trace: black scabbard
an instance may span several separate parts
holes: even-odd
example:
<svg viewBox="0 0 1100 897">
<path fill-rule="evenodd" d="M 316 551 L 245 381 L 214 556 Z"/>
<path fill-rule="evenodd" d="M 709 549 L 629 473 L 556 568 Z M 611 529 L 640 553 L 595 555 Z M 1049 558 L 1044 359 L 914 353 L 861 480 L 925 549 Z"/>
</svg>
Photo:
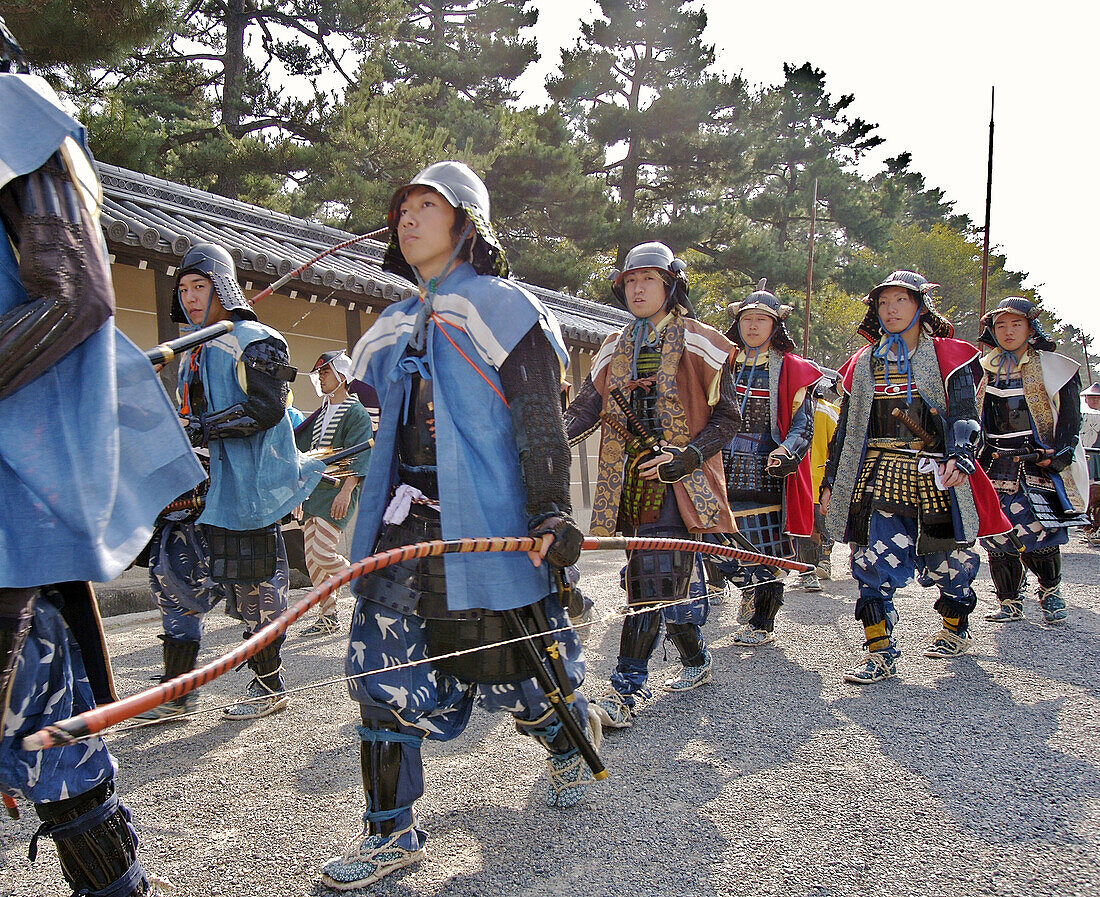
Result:
<svg viewBox="0 0 1100 897">
<path fill-rule="evenodd" d="M 570 705 L 574 697 L 561 661 L 556 639 L 540 632 L 540 638 L 551 640 L 556 650 L 552 653 L 546 646 L 554 676 L 549 672 L 531 634 L 518 611 L 513 609 L 502 611 L 506 621 L 517 637 L 522 639 L 519 644 L 531 663 L 535 677 L 554 709 L 571 744 L 578 750 L 593 773 L 595 780 L 605 779 L 608 774 L 597 752 L 573 714 Z M 557 666 L 554 662 L 555 652 L 557 656 Z M 556 685 L 553 679 L 561 679 Z"/>
</svg>

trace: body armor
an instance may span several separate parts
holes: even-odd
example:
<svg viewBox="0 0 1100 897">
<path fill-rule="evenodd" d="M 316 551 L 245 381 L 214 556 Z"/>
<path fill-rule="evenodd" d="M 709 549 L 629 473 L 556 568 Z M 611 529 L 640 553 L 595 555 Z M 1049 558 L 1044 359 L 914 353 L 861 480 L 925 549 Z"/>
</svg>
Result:
<svg viewBox="0 0 1100 897">
<path fill-rule="evenodd" d="M 638 474 L 637 466 L 646 456 L 628 451 L 619 514 L 620 529 L 627 529 L 656 522 L 666 499 L 666 485 L 657 480 L 645 480 Z M 663 434 L 657 409 L 658 398 L 656 388 L 637 387 L 631 391 L 629 399 L 632 409 L 643 425 L 659 439 Z M 654 377 L 660 364 L 660 343 L 655 347 L 643 348 L 639 353 L 637 366 L 639 379 Z"/>
<path fill-rule="evenodd" d="M 742 423 L 740 431 L 723 451 L 728 496 L 731 503 L 780 504 L 781 480 L 766 474 L 766 467 L 769 455 L 777 446 L 772 434 L 768 367 L 766 363 L 756 367 L 744 377 L 744 365 L 740 366 L 735 386 L 737 404 L 742 410 Z"/>
<path fill-rule="evenodd" d="M 890 384 L 886 378 L 884 360 L 872 359 L 872 370 L 875 382 L 867 451 L 856 482 L 855 491 L 862 513 L 868 516 L 873 509 L 919 519 L 934 525 L 952 526 L 950 493 L 937 489 L 932 474 L 918 472 L 918 453 L 943 458 L 944 447 L 939 424 L 929 407 L 916 392 L 908 403 L 905 384 Z M 912 430 L 893 415 L 894 408 L 902 410 L 924 431 L 934 438 L 932 445 L 927 445 Z"/>
<path fill-rule="evenodd" d="M 406 416 L 397 428 L 397 447 L 400 481 L 416 488 L 433 500 L 438 500 L 439 494 L 436 464 L 436 444 L 434 434 L 434 414 L 432 381 L 415 372 L 410 378 L 409 388 L 410 392 Z"/>
<path fill-rule="evenodd" d="M 1017 373 L 1005 380 L 987 383 L 984 405 L 984 426 L 986 442 L 982 455 L 982 462 L 996 490 L 1002 493 L 1013 493 L 1018 490 L 1024 465 L 1017 457 L 992 457 L 994 453 L 1001 455 L 1026 453 L 1034 448 L 1033 423 L 1026 403 L 1021 376 Z M 1036 473 L 1045 473 L 1043 469 L 1028 465 Z"/>
</svg>

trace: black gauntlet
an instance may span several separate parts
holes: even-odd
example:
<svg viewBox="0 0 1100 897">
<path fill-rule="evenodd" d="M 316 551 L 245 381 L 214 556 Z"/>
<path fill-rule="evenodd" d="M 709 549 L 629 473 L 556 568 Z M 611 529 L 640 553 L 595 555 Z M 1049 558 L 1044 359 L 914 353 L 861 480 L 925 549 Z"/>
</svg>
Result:
<svg viewBox="0 0 1100 897">
<path fill-rule="evenodd" d="M 701 466 L 703 459 L 701 451 L 693 443 L 683 448 L 672 446 L 666 446 L 662 451 L 673 456 L 671 460 L 660 465 L 657 469 L 658 478 L 661 482 L 669 484 L 674 483 L 690 475 Z"/>
<path fill-rule="evenodd" d="M 684 448 L 667 446 L 662 450 L 672 455 L 673 459 L 657 467 L 658 479 L 665 483 L 674 483 L 690 475 L 701 466 L 705 460 L 719 453 L 730 441 L 740 428 L 741 418 L 735 398 L 735 391 L 728 364 L 723 366 L 719 384 L 719 396 L 704 427 Z"/>
<path fill-rule="evenodd" d="M 944 424 L 945 455 L 950 459 L 954 459 L 958 469 L 969 475 L 975 471 L 981 432 L 976 401 L 975 377 L 985 376 L 976 360 L 972 365 L 955 373 L 946 383 L 947 419 Z"/>
<path fill-rule="evenodd" d="M 536 539 L 546 534 L 552 534 L 553 540 L 546 555 L 546 560 L 555 567 L 563 568 L 576 563 L 580 556 L 584 535 L 568 513 L 559 512 L 555 509 L 532 518 L 528 521 L 529 535 Z"/>
<path fill-rule="evenodd" d="M 807 390 L 805 397 L 793 416 L 787 435 L 781 445 L 788 451 L 773 453 L 772 457 L 777 457 L 781 460 L 779 466 L 768 466 L 767 471 L 772 477 L 783 478 L 795 472 L 812 445 L 813 433 L 815 398 L 812 390 Z"/>
<path fill-rule="evenodd" d="M 1055 472 L 1062 472 L 1072 463 L 1079 438 L 1082 420 L 1079 376 L 1075 374 L 1059 391 L 1059 405 L 1058 418 L 1054 435 L 1054 452 L 1049 469 Z"/>
</svg>

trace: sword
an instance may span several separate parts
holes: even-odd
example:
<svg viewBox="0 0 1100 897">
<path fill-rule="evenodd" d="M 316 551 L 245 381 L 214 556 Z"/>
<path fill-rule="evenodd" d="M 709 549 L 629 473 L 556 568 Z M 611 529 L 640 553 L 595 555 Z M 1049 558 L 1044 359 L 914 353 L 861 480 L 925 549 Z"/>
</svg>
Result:
<svg viewBox="0 0 1100 897">
<path fill-rule="evenodd" d="M 620 388 L 616 387 L 610 390 L 610 395 L 619 407 L 626 421 L 627 426 L 635 438 L 643 444 L 646 450 L 659 455 L 663 450 L 659 440 L 642 422 L 638 417 Z"/>
<path fill-rule="evenodd" d="M 606 414 L 601 414 L 601 422 L 623 439 L 626 444 L 628 451 L 634 454 L 641 454 L 648 450 L 646 446 L 638 439 L 624 426 L 616 419 Z"/>
<path fill-rule="evenodd" d="M 514 609 L 503 611 L 503 616 L 515 635 L 522 638 L 518 645 L 527 656 L 540 687 L 551 703 L 570 743 L 578 750 L 593 773 L 595 780 L 606 779 L 608 774 L 596 750 L 573 714 L 570 705 L 574 701 L 575 695 L 564 670 L 558 642 L 544 631 L 551 628 L 544 614 L 542 620 L 538 619 L 532 606 L 532 615 L 540 629 L 545 630 L 532 636 L 518 611 Z M 549 671 L 533 642 L 534 637 L 538 637 L 548 657 Z"/>
<path fill-rule="evenodd" d="M 1046 457 L 1045 453 L 1028 449 L 1023 450 L 1009 451 L 995 451 L 990 453 L 991 459 L 1001 459 L 1016 460 L 1022 462 L 1033 462 L 1042 460 Z"/>
<path fill-rule="evenodd" d="M 919 425 L 913 418 L 899 407 L 895 407 L 890 413 L 923 443 L 923 448 L 930 448 L 935 442 L 935 437 L 930 433 Z"/>
</svg>

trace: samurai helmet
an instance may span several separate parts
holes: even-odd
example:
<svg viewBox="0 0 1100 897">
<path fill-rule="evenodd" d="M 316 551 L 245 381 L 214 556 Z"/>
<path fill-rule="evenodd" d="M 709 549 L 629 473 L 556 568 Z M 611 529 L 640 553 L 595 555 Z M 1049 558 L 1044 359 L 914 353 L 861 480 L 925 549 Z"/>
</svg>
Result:
<svg viewBox="0 0 1100 897">
<path fill-rule="evenodd" d="M 457 161 L 442 161 L 431 164 L 422 170 L 409 182 L 396 190 L 391 200 L 388 216 L 389 242 L 383 258 L 382 269 L 399 275 L 415 283 L 416 276 L 401 252 L 397 232 L 401 206 L 409 192 L 416 187 L 427 187 L 438 193 L 455 209 L 464 213 L 474 229 L 468 259 L 478 274 L 488 274 L 500 277 L 509 277 L 509 270 L 504 250 L 491 225 L 489 194 L 484 182 L 468 165 Z"/>
<path fill-rule="evenodd" d="M 325 366 L 330 366 L 334 374 L 346 385 L 351 380 L 352 362 L 349 356 L 343 350 L 331 350 L 324 353 L 318 358 L 309 375 L 311 381 L 319 397 L 324 395 L 320 382 L 320 372 Z"/>
<path fill-rule="evenodd" d="M 183 276 L 189 274 L 200 274 L 213 283 L 213 291 L 224 308 L 235 315 L 257 321 L 257 317 L 237 280 L 235 264 L 231 255 L 221 246 L 211 243 L 200 243 L 191 247 L 183 257 L 176 276 L 175 291 L 171 313 L 171 320 L 178 323 L 191 324 L 179 299 L 179 285 Z"/>
<path fill-rule="evenodd" d="M 979 338 L 980 342 L 992 348 L 998 347 L 994 333 L 994 326 L 998 317 L 1007 313 L 1015 314 L 1026 318 L 1029 323 L 1030 332 L 1027 343 L 1040 351 L 1054 351 L 1056 344 L 1049 334 L 1045 332 L 1039 320 L 1040 310 L 1037 305 L 1023 297 L 1009 297 L 1002 300 L 980 319 L 981 332 Z"/>
<path fill-rule="evenodd" d="M 30 70 L 23 53 L 22 48 L 15 37 L 9 29 L 2 15 L 0 15 L 0 73 L 29 74 Z"/>
<path fill-rule="evenodd" d="M 775 294 L 767 290 L 767 278 L 762 278 L 758 283 L 757 288 L 746 299 L 727 305 L 727 312 L 732 320 L 732 324 L 726 334 L 727 338 L 739 345 L 743 345 L 739 329 L 739 322 L 742 315 L 751 311 L 765 314 L 773 318 L 775 322 L 771 338 L 771 345 L 778 351 L 786 353 L 793 350 L 794 344 L 784 323 L 794 306 L 782 304 Z"/>
<path fill-rule="evenodd" d="M 889 287 L 900 287 L 906 289 L 916 302 L 920 311 L 921 327 L 933 337 L 950 337 L 954 331 L 953 325 L 941 315 L 935 305 L 931 294 L 939 285 L 931 282 L 917 272 L 905 270 L 897 270 L 873 288 L 863 302 L 868 305 L 868 311 L 857 331 L 861 335 L 869 342 L 876 344 L 883 335 L 882 326 L 878 316 L 877 301 L 880 294 Z"/>
<path fill-rule="evenodd" d="M 656 240 L 636 245 L 627 253 L 622 270 L 613 270 L 610 275 L 613 296 L 622 307 L 627 308 L 627 303 L 623 282 L 626 275 L 631 271 L 648 268 L 659 270 L 666 285 L 666 309 L 679 304 L 690 317 L 694 317 L 694 309 L 689 298 L 689 284 L 686 273 L 686 262 L 674 256 L 673 251 L 665 244 Z"/>
</svg>

